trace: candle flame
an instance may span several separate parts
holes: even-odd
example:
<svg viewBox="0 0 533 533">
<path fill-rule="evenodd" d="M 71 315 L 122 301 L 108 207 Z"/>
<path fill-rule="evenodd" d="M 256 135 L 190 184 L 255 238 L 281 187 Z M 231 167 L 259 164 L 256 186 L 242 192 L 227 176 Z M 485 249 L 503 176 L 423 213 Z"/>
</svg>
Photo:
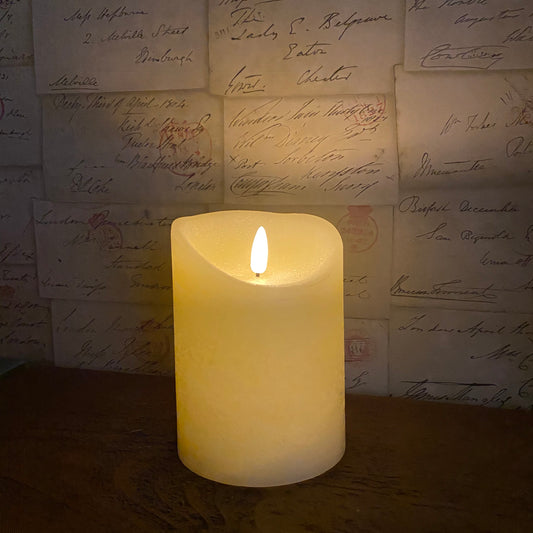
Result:
<svg viewBox="0 0 533 533">
<path fill-rule="evenodd" d="M 257 231 L 252 245 L 250 266 L 252 271 L 257 274 L 261 274 L 264 273 L 267 267 L 268 259 L 268 242 L 265 230 L 263 226 L 260 226 Z"/>
</svg>

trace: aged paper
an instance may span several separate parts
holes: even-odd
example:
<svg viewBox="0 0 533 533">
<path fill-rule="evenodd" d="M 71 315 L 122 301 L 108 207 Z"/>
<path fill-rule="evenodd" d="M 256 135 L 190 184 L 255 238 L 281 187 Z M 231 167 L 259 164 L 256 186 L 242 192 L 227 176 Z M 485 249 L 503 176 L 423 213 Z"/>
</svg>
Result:
<svg viewBox="0 0 533 533">
<path fill-rule="evenodd" d="M 400 308 L 393 307 L 390 324 L 390 393 L 395 396 L 425 400 L 446 401 L 494 407 L 513 407 L 533 408 L 533 315 L 507 314 L 449 310 Z"/>
<path fill-rule="evenodd" d="M 172 303 L 170 229 L 172 221 L 177 217 L 196 214 L 202 211 L 201 206 L 176 206 L 172 208 L 125 205 L 73 204 L 60 204 L 44 201 L 34 201 L 34 211 L 39 279 L 39 290 L 42 297 L 78 300 L 118 301 L 162 304 L 167 305 Z"/>
<path fill-rule="evenodd" d="M 33 45 L 31 11 L 31 0 L 3 0 L 0 4 L 0 67 L 5 66 L 20 66 L 33 64 Z"/>
<path fill-rule="evenodd" d="M 525 69 L 533 67 L 533 4 L 523 0 L 406 0 L 405 69 L 410 70 L 439 69 L 445 70 Z"/>
<path fill-rule="evenodd" d="M 514 189 L 489 189 L 422 191 L 405 193 L 395 209 L 392 300 L 396 306 L 436 306 L 445 308 L 526 313 L 531 312 L 533 297 L 533 190 L 529 188 Z"/>
<path fill-rule="evenodd" d="M 44 167 L 46 188 L 49 199 L 58 201 L 81 202 L 116 202 L 170 204 L 189 202 L 221 201 L 223 193 L 222 177 L 223 145 L 222 105 L 219 99 L 204 93 L 189 91 L 127 94 L 54 95 L 45 97 L 43 107 L 44 139 Z"/>
<path fill-rule="evenodd" d="M 37 282 L 37 275 L 35 265 L 3 265 L 0 269 L 0 357 L 13 358 L 22 358 L 32 360 L 53 359 L 52 350 L 52 337 L 49 302 L 39 297 Z"/>
<path fill-rule="evenodd" d="M 35 263 L 35 249 L 33 219 L 33 210 L 32 199 L 44 197 L 44 190 L 41 171 L 37 168 L 0 167 L 0 264 L 28 264 Z"/>
<path fill-rule="evenodd" d="M 55 359 L 56 366 L 147 374 L 173 375 L 174 366 L 173 349 L 173 326 L 171 306 L 162 306 L 122 303 L 53 300 L 52 305 L 52 317 Z"/>
<path fill-rule="evenodd" d="M 368 206 L 348 206 L 341 209 L 344 214 L 334 222 L 343 240 L 344 260 L 344 313 L 346 318 L 389 318 L 390 298 L 388 289 L 390 285 L 392 260 L 393 207 L 389 206 L 374 207 Z"/>
<path fill-rule="evenodd" d="M 41 103 L 35 92 L 35 81 L 33 67 L 9 67 L 0 69 L 0 165 L 26 166 L 41 165 Z"/>
<path fill-rule="evenodd" d="M 327 220 L 337 228 L 343 241 L 344 299 L 344 317 L 349 318 L 368 318 L 375 319 L 388 318 L 390 307 L 390 287 L 392 256 L 392 220 L 393 208 L 389 206 L 260 206 L 254 205 L 252 209 L 256 210 L 285 213 L 304 213 L 318 216 Z M 243 206 L 224 204 L 214 204 L 209 206 L 210 211 L 247 209 Z"/>
<path fill-rule="evenodd" d="M 407 73 L 397 66 L 396 73 L 396 94 L 398 110 L 398 142 L 402 184 L 409 187 L 468 186 L 502 185 L 531 183 L 533 178 L 533 111 L 531 102 L 533 98 L 533 72 L 441 73 Z"/>
<path fill-rule="evenodd" d="M 404 30 L 403 0 L 346 0 L 307 2 L 292 0 L 209 0 L 210 89 L 213 93 L 228 96 L 259 96 L 387 93 L 392 91 L 392 66 L 402 61 L 403 34 Z"/>
<path fill-rule="evenodd" d="M 395 116 L 393 99 L 384 95 L 297 98 L 225 99 L 225 203 L 278 204 L 391 205 L 397 202 L 398 172 L 395 136 Z"/>
<path fill-rule="evenodd" d="M 345 323 L 345 380 L 346 392 L 355 394 L 388 395 L 388 321 L 347 319 Z"/>
<path fill-rule="evenodd" d="M 126 4 L 110 4 L 99 0 L 91 2 L 80 0 L 33 0 L 33 21 L 36 58 L 37 93 L 99 92 L 134 91 L 203 88 L 207 83 L 207 6 L 205 0 L 188 1 L 184 0 L 131 0 Z"/>
</svg>

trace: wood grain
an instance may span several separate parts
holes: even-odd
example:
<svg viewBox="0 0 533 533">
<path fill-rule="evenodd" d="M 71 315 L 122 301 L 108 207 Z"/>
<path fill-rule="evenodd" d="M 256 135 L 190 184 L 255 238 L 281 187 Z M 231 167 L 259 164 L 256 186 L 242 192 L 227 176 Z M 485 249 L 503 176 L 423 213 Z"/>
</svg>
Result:
<svg viewBox="0 0 533 533">
<path fill-rule="evenodd" d="M 310 481 L 284 487 L 260 489 L 232 487 L 205 480 L 188 471 L 177 458 L 174 389 L 173 379 L 167 378 L 28 366 L 14 371 L 0 379 L 0 532 L 149 532 L 153 531 L 302 533 L 403 532 L 533 532 L 533 417 L 531 413 L 363 396 L 347 396 L 347 451 L 341 462 L 330 471 Z"/>
</svg>

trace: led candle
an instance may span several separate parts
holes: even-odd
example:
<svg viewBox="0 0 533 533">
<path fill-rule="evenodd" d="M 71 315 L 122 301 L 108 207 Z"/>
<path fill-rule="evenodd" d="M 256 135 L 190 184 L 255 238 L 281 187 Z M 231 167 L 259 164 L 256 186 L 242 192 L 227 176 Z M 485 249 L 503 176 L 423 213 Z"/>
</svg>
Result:
<svg viewBox="0 0 533 533">
<path fill-rule="evenodd" d="M 276 486 L 309 479 L 331 468 L 343 456 L 345 444 L 344 400 L 343 304 L 342 241 L 337 231 L 329 222 L 311 215 L 240 211 L 222 211 L 176 219 L 172 226 L 172 246 L 178 445 L 179 458 L 191 470 L 204 477 L 223 483 L 244 486 Z M 268 247 L 268 259 L 250 258 L 255 235 L 265 232 L 262 248 Z"/>
</svg>

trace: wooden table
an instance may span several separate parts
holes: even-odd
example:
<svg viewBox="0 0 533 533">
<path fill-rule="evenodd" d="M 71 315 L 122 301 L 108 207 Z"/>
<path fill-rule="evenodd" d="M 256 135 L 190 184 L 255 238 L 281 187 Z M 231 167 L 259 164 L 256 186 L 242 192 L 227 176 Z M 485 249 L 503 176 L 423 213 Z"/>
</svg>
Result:
<svg viewBox="0 0 533 533">
<path fill-rule="evenodd" d="M 531 413 L 396 399 L 347 396 L 347 451 L 341 462 L 332 470 L 312 480 L 286 487 L 254 489 L 221 485 L 196 476 L 181 465 L 176 452 L 174 386 L 173 379 L 43 367 L 28 367 L 15 370 L 0 379 L 0 532 L 144 532 L 151 531 L 208 532 L 337 533 L 368 532 L 533 532 L 533 417 Z"/>
</svg>

